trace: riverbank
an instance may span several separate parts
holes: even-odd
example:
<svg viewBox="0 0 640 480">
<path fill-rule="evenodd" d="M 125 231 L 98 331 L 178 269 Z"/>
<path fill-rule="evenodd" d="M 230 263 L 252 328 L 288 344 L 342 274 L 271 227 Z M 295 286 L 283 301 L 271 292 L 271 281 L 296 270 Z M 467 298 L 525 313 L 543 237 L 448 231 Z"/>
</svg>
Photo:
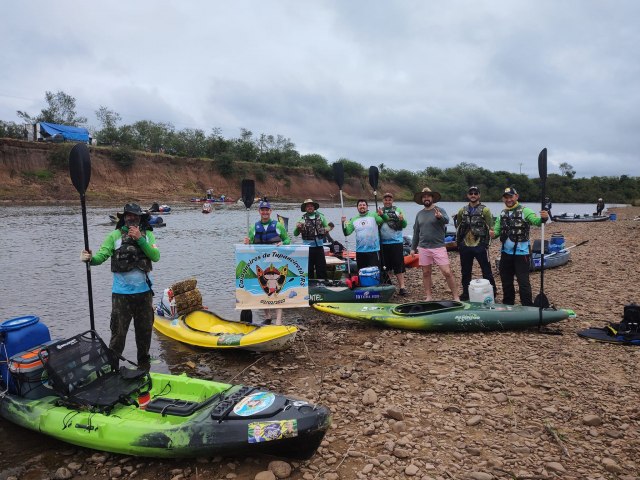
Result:
<svg viewBox="0 0 640 480">
<path fill-rule="evenodd" d="M 539 334 L 536 329 L 519 332 L 464 334 L 429 334 L 377 328 L 306 309 L 285 312 L 285 322 L 298 323 L 302 329 L 291 350 L 263 355 L 240 352 L 215 353 L 183 349 L 166 359 L 172 373 L 185 371 L 192 375 L 261 386 L 321 403 L 333 411 L 333 426 L 315 456 L 308 462 L 286 462 L 293 469 L 288 478 L 321 479 L 415 478 L 440 480 L 459 479 L 637 479 L 640 475 L 640 408 L 637 395 L 640 348 L 588 342 L 575 334 L 580 329 L 619 321 L 625 304 L 640 301 L 640 286 L 637 281 L 638 236 L 640 232 L 640 207 L 612 209 L 618 221 L 589 224 L 547 224 L 544 234 L 563 233 L 567 246 L 588 242 L 571 250 L 573 258 L 567 265 L 544 272 L 544 291 L 554 305 L 575 309 L 578 317 L 555 325 L 561 335 Z M 20 480 L 48 478 L 117 478 L 180 479 L 219 478 L 239 479 L 274 478 L 264 473 L 273 458 L 236 459 L 215 457 L 192 460 L 152 460 L 100 453 L 70 446 L 0 420 L 0 480 L 12 475 Z M 415 269 L 408 271 L 409 301 L 422 299 L 421 273 Z M 441 275 L 434 272 L 435 298 L 450 298 Z M 534 296 L 540 292 L 540 273 L 531 273 Z M 453 269 L 459 280 L 459 264 L 456 254 L 451 254 Z M 491 246 L 491 259 L 496 258 L 499 246 L 497 242 Z M 534 229 L 533 239 L 541 233 Z"/>
</svg>

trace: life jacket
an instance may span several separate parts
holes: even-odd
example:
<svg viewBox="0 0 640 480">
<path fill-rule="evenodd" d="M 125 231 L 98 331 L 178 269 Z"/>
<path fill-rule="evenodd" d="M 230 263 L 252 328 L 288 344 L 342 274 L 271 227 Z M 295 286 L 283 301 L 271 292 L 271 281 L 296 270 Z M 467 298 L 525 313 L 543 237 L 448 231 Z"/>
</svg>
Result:
<svg viewBox="0 0 640 480">
<path fill-rule="evenodd" d="M 399 231 L 403 230 L 402 223 L 396 211 L 396 205 L 388 208 L 385 207 L 383 210 L 383 214 L 386 214 L 389 219 L 386 222 L 387 224 L 392 230 Z"/>
<path fill-rule="evenodd" d="M 528 241 L 529 240 L 530 226 L 525 220 L 523 214 L 523 207 L 519 204 L 514 210 L 503 210 L 501 213 L 501 229 L 500 240 L 504 243 L 507 239 L 509 239 L 516 243 Z"/>
<path fill-rule="evenodd" d="M 254 244 L 272 244 L 281 242 L 282 240 L 277 230 L 277 221 L 272 219 L 266 227 L 259 221 L 255 223 L 255 229 Z"/>
<path fill-rule="evenodd" d="M 472 214 L 471 209 L 468 204 L 463 208 L 462 217 L 457 229 L 456 240 L 459 243 L 463 243 L 467 232 L 470 231 L 475 237 L 480 239 L 480 243 L 487 245 L 489 244 L 489 229 L 482 214 L 484 209 L 486 206 L 480 203 Z"/>
<path fill-rule="evenodd" d="M 117 248 L 111 258 L 111 272 L 127 272 L 137 268 L 146 273 L 150 272 L 152 269 L 152 262 L 145 254 L 139 245 L 129 236 L 127 235 L 122 237 L 122 242 L 119 248 Z"/>
<path fill-rule="evenodd" d="M 316 240 L 316 238 L 320 236 L 324 236 L 326 230 L 322 224 L 322 219 L 319 213 L 314 213 L 315 217 L 313 219 L 307 212 L 303 216 L 304 224 L 301 230 L 301 235 L 303 240 Z"/>
</svg>

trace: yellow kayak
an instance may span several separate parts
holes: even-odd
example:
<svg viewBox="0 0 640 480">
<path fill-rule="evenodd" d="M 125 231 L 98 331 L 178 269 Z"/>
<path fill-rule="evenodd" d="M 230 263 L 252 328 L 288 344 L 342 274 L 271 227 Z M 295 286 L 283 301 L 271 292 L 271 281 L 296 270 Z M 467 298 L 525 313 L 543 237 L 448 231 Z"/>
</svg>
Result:
<svg viewBox="0 0 640 480">
<path fill-rule="evenodd" d="M 155 315 L 154 327 L 161 333 L 171 338 L 187 344 L 214 349 L 244 349 L 259 352 L 277 351 L 288 347 L 295 337 L 298 330 L 296 326 L 286 325 L 279 326 L 273 325 L 261 326 L 243 322 L 226 320 L 212 312 L 204 310 L 198 310 L 174 319 Z"/>
</svg>

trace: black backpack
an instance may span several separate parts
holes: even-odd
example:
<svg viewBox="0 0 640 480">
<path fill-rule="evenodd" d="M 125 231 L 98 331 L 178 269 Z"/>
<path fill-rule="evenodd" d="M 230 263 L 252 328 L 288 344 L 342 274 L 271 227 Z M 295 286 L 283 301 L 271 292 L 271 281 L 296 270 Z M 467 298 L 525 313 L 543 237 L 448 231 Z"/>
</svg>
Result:
<svg viewBox="0 0 640 480">
<path fill-rule="evenodd" d="M 640 333 L 640 305 L 633 303 L 624 306 L 623 320 L 619 325 L 618 331 L 621 333 L 633 332 Z"/>
</svg>

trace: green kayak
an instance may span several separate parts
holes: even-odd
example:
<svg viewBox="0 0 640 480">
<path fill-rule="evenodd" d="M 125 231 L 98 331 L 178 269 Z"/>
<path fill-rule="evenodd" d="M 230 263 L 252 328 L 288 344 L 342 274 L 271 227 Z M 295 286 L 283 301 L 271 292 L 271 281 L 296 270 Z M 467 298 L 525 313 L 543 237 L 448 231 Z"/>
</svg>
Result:
<svg viewBox="0 0 640 480">
<path fill-rule="evenodd" d="M 297 459 L 309 459 L 319 446 L 331 421 L 330 412 L 324 407 L 274 393 L 259 387 L 234 385 L 180 375 L 152 373 L 112 366 L 111 359 L 96 370 L 93 366 L 110 352 L 102 341 L 99 346 L 89 332 L 72 338 L 33 348 L 10 358 L 9 390 L 0 395 L 0 416 L 21 426 L 78 446 L 127 455 L 174 458 L 226 455 L 240 456 L 266 454 Z M 65 348 L 81 345 L 82 356 L 66 355 Z M 64 388 L 64 382 L 72 378 L 68 388 Z"/>
<path fill-rule="evenodd" d="M 309 303 L 311 304 L 324 302 L 329 303 L 354 302 L 362 303 L 367 302 L 374 302 L 381 303 L 388 302 L 395 292 L 395 287 L 392 285 L 384 284 L 372 286 L 356 286 L 350 289 L 344 282 L 334 281 L 326 283 L 311 279 L 309 287 Z"/>
<path fill-rule="evenodd" d="M 540 325 L 540 309 L 536 307 L 496 304 L 486 306 L 481 303 L 473 303 L 453 301 L 425 301 L 421 302 L 398 304 L 327 303 L 317 303 L 312 306 L 320 311 L 381 326 L 414 330 L 421 330 L 437 332 L 450 331 L 458 332 L 520 329 Z M 542 310 L 542 324 L 545 325 L 563 320 L 575 315 L 571 310 L 546 308 Z"/>
</svg>

